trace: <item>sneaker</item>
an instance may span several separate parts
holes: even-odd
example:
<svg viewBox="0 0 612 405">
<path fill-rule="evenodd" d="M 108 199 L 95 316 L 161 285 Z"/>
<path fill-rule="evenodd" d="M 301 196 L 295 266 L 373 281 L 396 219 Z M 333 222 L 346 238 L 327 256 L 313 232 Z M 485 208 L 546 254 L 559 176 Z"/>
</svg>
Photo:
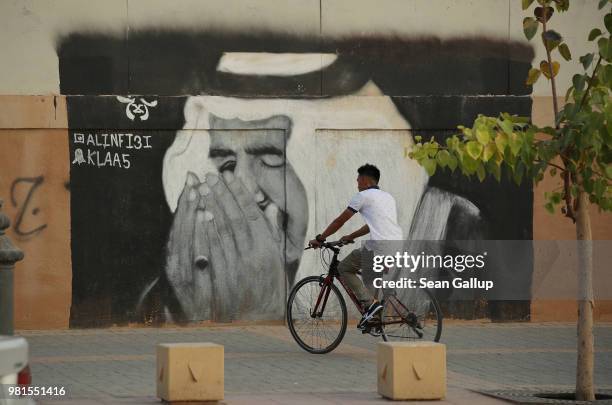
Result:
<svg viewBox="0 0 612 405">
<path fill-rule="evenodd" d="M 379 302 L 376 301 L 371 304 L 363 315 L 357 326 L 358 329 L 360 329 L 364 330 L 369 321 L 373 318 L 383 309 L 383 305 Z"/>
</svg>

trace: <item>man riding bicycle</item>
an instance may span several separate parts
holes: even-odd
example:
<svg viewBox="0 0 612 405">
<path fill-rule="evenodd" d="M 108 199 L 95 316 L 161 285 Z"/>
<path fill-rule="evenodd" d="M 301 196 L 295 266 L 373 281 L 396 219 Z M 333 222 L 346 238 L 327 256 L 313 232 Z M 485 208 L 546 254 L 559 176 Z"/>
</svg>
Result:
<svg viewBox="0 0 612 405">
<path fill-rule="evenodd" d="M 383 309 L 381 303 L 372 295 L 358 275 L 362 262 L 370 264 L 364 271 L 371 271 L 371 264 L 376 246 L 376 241 L 398 241 L 403 239 L 402 231 L 398 224 L 396 204 L 394 198 L 388 193 L 379 189 L 378 184 L 380 177 L 380 170 L 375 166 L 368 163 L 358 168 L 357 186 L 359 191 L 350 201 L 347 208 L 320 234 L 309 242 L 310 246 L 316 248 L 330 236 L 337 232 L 357 211 L 361 214 L 366 224 L 352 233 L 342 236 L 341 240 L 350 242 L 359 237 L 370 233 L 370 240 L 365 243 L 363 247 L 354 250 L 340 262 L 338 269 L 342 279 L 354 293 L 365 311 L 357 327 L 362 330 L 366 330 L 369 321 Z"/>
</svg>

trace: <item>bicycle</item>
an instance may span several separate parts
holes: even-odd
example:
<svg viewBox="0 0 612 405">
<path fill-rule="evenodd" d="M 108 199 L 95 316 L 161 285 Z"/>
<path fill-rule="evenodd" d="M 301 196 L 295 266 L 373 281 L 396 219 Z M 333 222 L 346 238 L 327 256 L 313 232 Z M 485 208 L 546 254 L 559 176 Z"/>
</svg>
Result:
<svg viewBox="0 0 612 405">
<path fill-rule="evenodd" d="M 306 277 L 296 284 L 289 295 L 287 306 L 287 321 L 290 332 L 300 347 L 313 354 L 323 354 L 331 352 L 340 344 L 346 332 L 348 320 L 346 303 L 338 287 L 334 283 L 334 279 L 338 280 L 362 316 L 365 312 L 353 292 L 339 276 L 338 268 L 340 247 L 353 242 L 335 241 L 320 244 L 322 259 L 326 250 L 331 250 L 333 255 L 326 274 Z M 383 308 L 381 317 L 377 317 L 370 321 L 367 328 L 364 332 L 376 337 L 381 336 L 384 341 L 428 340 L 439 341 L 442 329 L 442 314 L 437 300 L 429 290 L 420 288 L 404 292 L 404 297 L 399 298 L 397 292 L 385 291 L 382 302 Z M 310 327 L 310 335 L 305 328 Z M 326 327 L 330 327 L 329 335 Z M 312 249 L 308 246 L 305 250 Z"/>
</svg>

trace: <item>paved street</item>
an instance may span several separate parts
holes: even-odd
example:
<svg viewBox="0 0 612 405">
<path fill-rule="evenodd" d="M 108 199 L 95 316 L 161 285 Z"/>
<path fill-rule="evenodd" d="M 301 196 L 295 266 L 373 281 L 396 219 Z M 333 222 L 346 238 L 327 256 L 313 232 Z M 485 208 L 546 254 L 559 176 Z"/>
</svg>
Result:
<svg viewBox="0 0 612 405">
<path fill-rule="evenodd" d="M 284 326 L 248 326 L 238 327 L 217 326 L 204 328 L 119 328 L 115 329 L 21 332 L 30 342 L 33 386 L 65 386 L 72 403 L 155 403 L 155 344 L 167 342 L 214 342 L 225 346 L 225 387 L 227 403 L 352 403 L 357 402 L 366 403 L 382 401 L 376 393 L 376 343 L 381 340 L 360 333 L 350 328 L 342 344 L 334 352 L 324 355 L 311 355 L 299 348 Z M 446 403 L 499 403 L 494 399 L 476 394 L 468 390 L 537 389 L 572 389 L 575 373 L 575 324 L 525 324 L 457 323 L 445 325 L 442 338 L 447 347 L 449 393 Z M 596 329 L 596 383 L 598 388 L 612 388 L 612 324 L 600 324 Z M 39 403 L 54 403 L 48 399 L 40 399 Z"/>
</svg>

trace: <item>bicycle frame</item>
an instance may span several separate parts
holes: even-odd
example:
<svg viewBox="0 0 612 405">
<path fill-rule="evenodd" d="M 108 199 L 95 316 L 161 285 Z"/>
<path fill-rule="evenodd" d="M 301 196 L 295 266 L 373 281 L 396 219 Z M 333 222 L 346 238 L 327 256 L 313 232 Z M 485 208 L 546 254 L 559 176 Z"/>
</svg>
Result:
<svg viewBox="0 0 612 405">
<path fill-rule="evenodd" d="M 321 285 L 322 287 L 314 307 L 311 313 L 311 317 L 321 317 L 324 311 L 330 293 L 334 278 L 338 279 L 341 285 L 356 307 L 363 316 L 365 310 L 360 303 L 353 291 L 345 283 L 340 276 L 338 269 L 339 262 L 338 257 L 340 250 L 339 248 L 331 247 L 327 247 L 334 252 L 332 260 L 330 264 L 328 274 L 321 281 Z M 403 309 L 403 313 L 411 313 L 402 302 L 398 300 L 391 294 L 388 299 L 390 304 L 398 315 L 402 313 L 397 306 L 398 303 Z M 397 321 L 381 322 L 385 325 L 398 324 L 408 320 L 403 319 Z M 320 304 L 321 306 L 320 311 L 318 310 Z"/>
<path fill-rule="evenodd" d="M 361 314 L 365 312 L 354 293 L 344 282 L 339 275 L 338 267 L 339 263 L 338 256 L 340 249 L 331 247 L 330 249 L 334 252 L 332 260 L 330 264 L 327 276 L 321 280 L 322 286 L 315 306 L 311 314 L 312 317 L 322 316 L 330 293 L 334 278 L 338 279 L 338 280 L 350 298 Z M 321 308 L 319 312 L 317 310 L 321 303 Z"/>
</svg>

